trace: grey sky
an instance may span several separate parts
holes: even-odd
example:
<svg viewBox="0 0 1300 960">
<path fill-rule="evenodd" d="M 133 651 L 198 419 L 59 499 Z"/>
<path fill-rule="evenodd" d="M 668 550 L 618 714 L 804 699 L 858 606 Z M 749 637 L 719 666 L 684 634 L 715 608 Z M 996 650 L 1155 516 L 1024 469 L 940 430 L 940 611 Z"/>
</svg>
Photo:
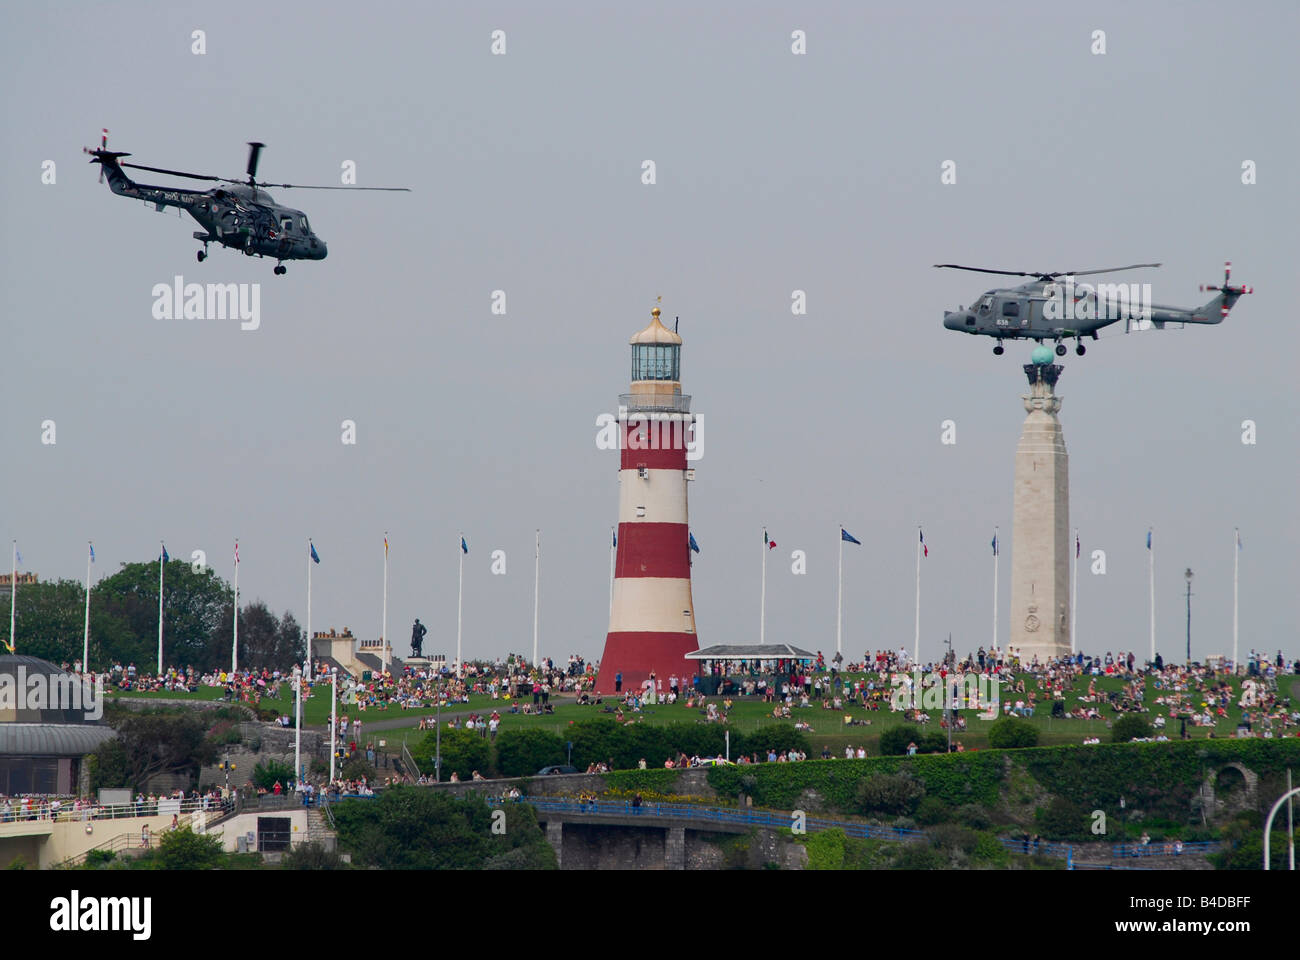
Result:
<svg viewBox="0 0 1300 960">
<path fill-rule="evenodd" d="M 1184 645 L 1183 568 L 1194 568 L 1193 653 L 1231 649 L 1232 527 L 1242 527 L 1242 649 L 1295 647 L 1297 416 L 1295 295 L 1297 6 L 1284 3 L 1003 5 L 991 13 L 966 4 L 492 4 L 28 4 L 6 6 L 0 40 L 7 150 L 0 154 L 5 332 L 4 533 L 42 577 L 82 577 L 85 539 L 95 539 L 98 577 L 155 553 L 160 536 L 178 559 L 199 548 L 229 578 L 233 537 L 241 537 L 241 595 L 305 617 L 305 537 L 317 543 L 312 626 L 379 633 L 383 531 L 391 535 L 389 631 L 402 654 L 414 616 L 430 626 L 425 650 L 454 650 L 458 529 L 471 543 L 465 571 L 465 655 L 531 648 L 533 528 L 542 528 L 542 652 L 599 656 L 607 623 L 608 532 L 617 515 L 617 455 L 595 449 L 595 418 L 627 390 L 629 338 L 661 293 L 666 319 L 681 315 L 684 385 L 707 429 L 691 499 L 697 620 L 702 644 L 757 640 L 761 527 L 771 531 L 767 639 L 834 650 L 837 524 L 864 542 L 846 550 L 845 652 L 912 643 L 915 524 L 925 524 L 921 653 L 935 657 L 949 631 L 962 652 L 991 640 L 992 527 L 1003 528 L 1002 610 L 1009 598 L 1013 455 L 1022 420 L 1024 343 L 995 359 L 989 341 L 943 331 L 942 310 L 971 302 L 993 279 L 931 269 L 936 261 L 1046 271 L 1160 260 L 1165 267 L 1126 278 L 1152 282 L 1156 302 L 1196 306 L 1231 258 L 1235 281 L 1255 285 L 1224 325 L 1104 338 L 1083 358 L 1067 355 L 1061 388 L 1073 504 L 1085 551 L 1106 550 L 1107 575 L 1080 574 L 1079 639 L 1087 650 L 1147 648 L 1146 526 L 1156 527 L 1157 630 L 1166 657 Z M 337 184 L 342 161 L 355 160 L 361 185 L 410 185 L 413 195 L 271 191 L 307 212 L 331 254 L 272 277 L 272 263 L 220 250 L 198 265 L 192 223 L 111 195 L 79 152 L 104 128 L 138 163 L 240 177 L 249 139 L 266 140 L 260 173 L 268 181 Z M 155 321 L 150 288 L 179 274 L 191 281 L 260 282 L 261 330 L 241 333 L 237 321 Z M 807 290 L 808 316 L 791 316 L 792 290 Z M 507 551 L 508 575 L 489 574 L 492 550 Z M 808 575 L 790 574 L 792 549 L 807 551 Z M 506 31 L 507 55 L 489 55 L 491 30 Z M 489 313 L 492 290 L 507 291 L 508 315 Z M 940 445 L 940 422 L 957 421 L 957 445 Z M 357 421 L 358 445 L 340 444 L 342 420 Z M 807 56 L 790 53 L 792 30 L 807 31 Z M 940 163 L 957 162 L 957 185 L 940 185 Z M 1245 418 L 1258 422 L 1258 444 L 1239 442 Z M 1106 30 L 1107 54 L 1090 54 L 1092 30 Z M 57 445 L 40 444 L 44 419 L 57 421 Z M 44 159 L 57 161 L 57 185 L 40 183 Z M 639 182 L 644 159 L 657 162 L 657 185 Z M 1258 185 L 1240 183 L 1245 159 L 1258 164 Z M 206 55 L 191 54 L 192 30 L 206 30 Z"/>
</svg>

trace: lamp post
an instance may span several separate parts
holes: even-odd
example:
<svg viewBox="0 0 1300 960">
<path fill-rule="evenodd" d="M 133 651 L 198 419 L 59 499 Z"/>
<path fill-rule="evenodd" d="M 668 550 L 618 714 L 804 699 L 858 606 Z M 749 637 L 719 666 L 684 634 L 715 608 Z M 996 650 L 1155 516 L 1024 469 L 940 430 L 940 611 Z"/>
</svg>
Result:
<svg viewBox="0 0 1300 960">
<path fill-rule="evenodd" d="M 955 705 L 949 702 L 948 690 L 946 688 L 943 693 L 943 701 L 947 715 L 947 753 L 952 754 L 952 729 L 955 721 L 956 713 Z M 950 632 L 947 640 L 949 668 L 955 670 L 955 661 L 952 650 L 952 637 Z"/>
<path fill-rule="evenodd" d="M 1190 609 L 1191 587 L 1194 574 L 1190 567 L 1186 569 L 1184 574 L 1187 585 L 1186 604 L 1187 602 L 1187 640 L 1186 657 L 1189 668 L 1192 661 L 1191 656 L 1190 615 Z"/>
<path fill-rule="evenodd" d="M 230 772 L 236 769 L 236 765 L 227 758 L 218 764 L 218 769 L 224 771 L 225 781 L 225 792 L 228 797 L 230 792 L 229 782 Z"/>
</svg>

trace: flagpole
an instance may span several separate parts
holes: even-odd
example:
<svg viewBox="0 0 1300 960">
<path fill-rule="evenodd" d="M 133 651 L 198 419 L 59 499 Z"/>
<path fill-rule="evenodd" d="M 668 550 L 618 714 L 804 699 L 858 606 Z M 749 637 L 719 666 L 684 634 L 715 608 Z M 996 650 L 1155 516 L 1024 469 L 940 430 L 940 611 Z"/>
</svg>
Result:
<svg viewBox="0 0 1300 960">
<path fill-rule="evenodd" d="M 463 559 L 465 554 L 463 533 L 461 533 L 458 545 L 459 563 L 458 603 L 457 641 L 455 671 L 458 679 L 461 675 L 462 667 L 462 636 L 463 614 Z"/>
<path fill-rule="evenodd" d="M 232 656 L 232 673 L 238 673 L 238 597 L 239 593 L 238 588 L 239 561 L 238 556 L 238 538 L 235 542 L 234 597 Z"/>
<path fill-rule="evenodd" d="M 388 653 L 389 647 L 387 639 L 388 555 L 388 535 L 385 530 L 384 539 L 383 591 L 383 605 L 381 629 L 381 653 L 383 669 L 387 671 L 389 666 Z"/>
<path fill-rule="evenodd" d="M 159 602 L 158 635 L 157 674 L 161 676 L 163 664 L 164 608 L 163 601 L 165 558 L 165 544 L 161 541 L 162 550 L 160 557 L 160 579 Z"/>
<path fill-rule="evenodd" d="M 769 542 L 766 528 L 764 528 L 764 535 L 762 569 L 760 604 L 760 645 L 765 642 L 765 611 L 766 577 L 767 555 L 769 551 Z"/>
<path fill-rule="evenodd" d="M 535 668 L 538 664 L 539 648 L 539 599 L 540 577 L 540 531 L 539 528 L 536 532 L 535 553 L 535 591 L 533 635 L 533 650 L 532 663 Z"/>
<path fill-rule="evenodd" d="M 998 532 L 999 528 L 995 525 L 994 550 L 993 606 L 993 631 L 992 648 L 996 649 L 998 641 L 998 580 L 1000 556 L 1000 546 L 998 542 Z"/>
<path fill-rule="evenodd" d="M 8 646 L 10 654 L 15 653 L 15 626 L 16 620 L 15 616 L 16 606 L 16 538 L 12 542 L 11 569 L 11 602 L 10 633 Z"/>
<path fill-rule="evenodd" d="M 295 693 L 295 793 L 301 789 L 302 779 L 301 752 L 301 725 L 302 711 L 301 707 L 302 687 L 302 671 L 300 665 L 295 664 L 293 674 Z"/>
<path fill-rule="evenodd" d="M 331 671 L 331 725 L 330 785 L 334 785 L 335 777 L 335 765 L 337 750 L 337 735 L 338 731 L 337 716 L 337 686 L 338 672 L 336 668 Z"/>
<path fill-rule="evenodd" d="M 1079 531 L 1076 526 L 1076 551 L 1074 559 L 1073 576 L 1071 598 L 1071 621 L 1070 625 L 1071 645 L 1071 653 L 1077 652 L 1076 634 L 1077 616 L 1077 595 L 1078 563 L 1080 550 L 1079 541 Z"/>
<path fill-rule="evenodd" d="M 312 630 L 311 625 L 312 621 L 311 610 L 312 586 L 312 560 L 311 556 L 312 542 L 309 536 L 309 550 L 306 561 L 307 567 L 307 617 L 306 621 L 307 639 L 307 668 L 309 680 L 312 675 Z"/>
<path fill-rule="evenodd" d="M 1154 575 L 1154 553 L 1153 530 L 1149 527 L 1149 586 L 1150 626 L 1150 651 L 1151 661 L 1154 662 L 1156 655 L 1155 610 Z"/>
<path fill-rule="evenodd" d="M 842 651 L 842 598 L 843 576 L 843 554 L 844 530 L 841 524 L 841 533 L 839 541 L 838 583 L 837 602 L 837 642 L 836 651 L 838 656 Z"/>
<path fill-rule="evenodd" d="M 922 536 L 920 527 L 918 524 L 918 540 L 916 550 L 916 591 L 915 614 L 914 665 L 919 665 L 919 626 L 920 604 L 921 562 Z"/>
<path fill-rule="evenodd" d="M 90 589 L 90 576 L 93 551 L 93 541 L 88 541 L 89 549 L 87 561 L 86 592 L 83 637 L 83 650 L 82 671 L 84 675 L 89 672 L 88 657 L 89 629 Z"/>
<path fill-rule="evenodd" d="M 1238 669 L 1238 611 L 1239 589 L 1239 569 L 1240 543 L 1239 528 L 1234 528 L 1234 582 L 1233 605 L 1233 638 L 1232 659 L 1234 676 Z"/>
</svg>

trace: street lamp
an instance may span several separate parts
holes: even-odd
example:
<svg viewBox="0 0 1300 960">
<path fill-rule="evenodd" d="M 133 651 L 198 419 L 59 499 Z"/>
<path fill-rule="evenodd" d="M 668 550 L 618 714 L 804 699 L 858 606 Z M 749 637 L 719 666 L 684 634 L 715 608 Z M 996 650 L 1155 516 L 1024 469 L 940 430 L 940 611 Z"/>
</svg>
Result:
<svg viewBox="0 0 1300 960">
<path fill-rule="evenodd" d="M 1187 585 L 1187 644 L 1186 657 L 1189 668 L 1192 661 L 1191 657 L 1190 616 L 1190 609 L 1191 587 L 1194 574 L 1190 567 L 1186 569 L 1184 574 Z"/>
</svg>

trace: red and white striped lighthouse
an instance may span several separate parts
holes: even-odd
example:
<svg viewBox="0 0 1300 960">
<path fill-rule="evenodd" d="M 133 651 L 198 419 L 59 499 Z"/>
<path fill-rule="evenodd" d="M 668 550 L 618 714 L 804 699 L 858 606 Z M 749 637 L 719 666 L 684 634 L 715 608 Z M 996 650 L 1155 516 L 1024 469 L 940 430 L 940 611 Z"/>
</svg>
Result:
<svg viewBox="0 0 1300 960">
<path fill-rule="evenodd" d="M 671 676 L 678 676 L 683 689 L 689 688 L 698 667 L 684 656 L 698 649 L 691 587 L 687 484 L 695 472 L 688 467 L 687 449 L 697 433 L 689 396 L 682 395 L 680 381 L 681 336 L 661 325 L 659 307 L 655 307 L 650 325 L 631 338 L 632 366 L 630 393 L 620 397 L 619 432 L 621 442 L 619 517 L 610 623 L 595 689 L 604 695 L 615 691 L 616 677 L 621 673 L 623 690 L 639 690 L 652 671 L 666 693 Z"/>
</svg>

